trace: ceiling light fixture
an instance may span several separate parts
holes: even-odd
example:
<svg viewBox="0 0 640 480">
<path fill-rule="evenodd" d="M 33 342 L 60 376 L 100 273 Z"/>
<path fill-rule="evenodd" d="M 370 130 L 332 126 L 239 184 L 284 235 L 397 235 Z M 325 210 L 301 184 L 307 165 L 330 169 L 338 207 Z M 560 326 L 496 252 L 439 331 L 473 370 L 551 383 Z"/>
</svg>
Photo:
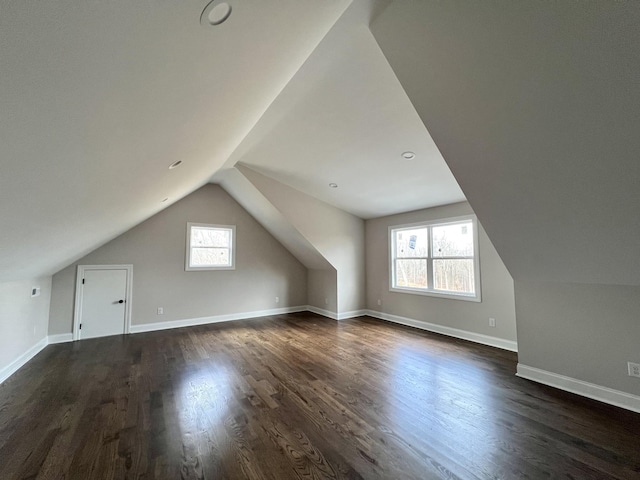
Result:
<svg viewBox="0 0 640 480">
<path fill-rule="evenodd" d="M 169 166 L 169 169 L 174 169 L 181 165 L 183 161 L 179 160 L 173 163 Z"/>
<path fill-rule="evenodd" d="M 335 183 L 329 183 L 329 187 L 332 188 L 336 188 L 339 186 Z"/>
<path fill-rule="evenodd" d="M 217 0 L 214 0 L 208 4 L 203 11 L 200 18 L 200 22 L 203 27 L 208 27 L 217 26 L 225 22 L 230 16 L 232 9 L 231 5 L 226 2 L 221 2 Z"/>
<path fill-rule="evenodd" d="M 163 203 L 165 202 L 168 201 L 168 197 L 165 198 L 160 202 Z"/>
<path fill-rule="evenodd" d="M 406 151 L 401 154 L 402 158 L 406 159 L 407 160 L 411 160 L 415 158 L 415 153 L 410 151 Z"/>
</svg>

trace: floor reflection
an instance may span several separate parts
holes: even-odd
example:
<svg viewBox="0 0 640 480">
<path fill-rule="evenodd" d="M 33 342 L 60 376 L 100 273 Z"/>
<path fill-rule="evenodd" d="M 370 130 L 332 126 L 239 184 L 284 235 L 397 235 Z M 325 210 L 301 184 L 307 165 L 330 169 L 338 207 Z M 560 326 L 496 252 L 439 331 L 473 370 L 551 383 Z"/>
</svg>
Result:
<svg viewBox="0 0 640 480">
<path fill-rule="evenodd" d="M 392 422 L 391 429 L 396 430 L 398 434 L 407 436 L 409 443 L 434 445 L 439 444 L 441 438 L 458 438 L 457 444 L 439 445 L 444 451 L 449 449 L 470 458 L 481 465 L 488 460 L 498 441 L 496 426 L 491 422 L 493 405 L 491 376 L 482 368 L 474 366 L 468 358 L 457 361 L 455 355 L 448 352 L 435 352 L 418 346 L 400 346 L 389 352 L 390 357 L 386 395 L 388 399 L 389 417 Z M 433 355 L 448 356 L 447 361 L 433 361 Z"/>
<path fill-rule="evenodd" d="M 218 471 L 219 466 L 232 452 L 228 430 L 234 428 L 233 405 L 235 401 L 232 388 L 233 372 L 229 366 L 207 363 L 198 365 L 198 368 L 185 371 L 178 381 L 175 402 L 179 427 L 182 439 L 182 449 L 183 465 L 186 470 L 191 470 L 195 473 Z"/>
</svg>

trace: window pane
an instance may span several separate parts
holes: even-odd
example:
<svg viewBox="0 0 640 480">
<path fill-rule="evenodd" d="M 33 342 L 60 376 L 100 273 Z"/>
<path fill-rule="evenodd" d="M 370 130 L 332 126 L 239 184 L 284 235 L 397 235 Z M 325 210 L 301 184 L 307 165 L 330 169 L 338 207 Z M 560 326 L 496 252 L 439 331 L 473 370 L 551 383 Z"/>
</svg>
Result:
<svg viewBox="0 0 640 480">
<path fill-rule="evenodd" d="M 192 248 L 191 253 L 191 259 L 190 266 L 194 267 L 211 266 L 230 266 L 230 252 L 228 248 Z"/>
<path fill-rule="evenodd" d="M 462 256 L 474 256 L 473 227 L 472 221 L 467 223 L 439 226 L 432 227 L 433 243 L 433 257 Z"/>
<path fill-rule="evenodd" d="M 395 287 L 426 288 L 428 287 L 427 273 L 427 261 L 424 259 L 400 259 L 396 260 L 395 281 Z"/>
<path fill-rule="evenodd" d="M 195 227 L 191 227 L 191 247 L 224 247 L 228 248 L 230 245 L 230 237 L 231 231 L 227 229 L 217 229 L 202 227 Z"/>
<path fill-rule="evenodd" d="M 396 258 L 428 257 L 428 228 L 417 228 L 415 229 L 407 229 L 395 231 Z"/>
<path fill-rule="evenodd" d="M 457 259 L 453 260 L 434 260 L 434 289 L 438 290 L 456 292 L 470 294 L 475 294 L 475 286 L 474 267 L 472 259 Z"/>
</svg>

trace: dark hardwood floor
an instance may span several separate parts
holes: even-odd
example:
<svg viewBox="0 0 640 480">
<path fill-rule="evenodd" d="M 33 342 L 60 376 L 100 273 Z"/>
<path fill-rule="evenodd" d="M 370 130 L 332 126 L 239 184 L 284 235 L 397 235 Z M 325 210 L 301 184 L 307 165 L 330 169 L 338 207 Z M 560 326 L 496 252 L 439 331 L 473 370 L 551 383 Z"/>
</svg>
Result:
<svg viewBox="0 0 640 480">
<path fill-rule="evenodd" d="M 338 322 L 307 313 L 48 346 L 0 388 L 0 479 L 26 479 L 348 479 L 514 478 L 640 479 L 640 415 L 516 378 L 516 354 L 366 318 Z"/>
</svg>

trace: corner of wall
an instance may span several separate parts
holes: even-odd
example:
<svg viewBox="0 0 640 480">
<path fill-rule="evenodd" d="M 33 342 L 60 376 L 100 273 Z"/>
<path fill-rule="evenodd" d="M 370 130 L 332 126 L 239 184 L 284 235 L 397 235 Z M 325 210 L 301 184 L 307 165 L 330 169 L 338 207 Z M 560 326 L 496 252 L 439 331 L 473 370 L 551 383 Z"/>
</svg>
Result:
<svg viewBox="0 0 640 480">
<path fill-rule="evenodd" d="M 47 345 L 49 307 L 50 303 L 52 278 L 48 276 L 31 279 L 1 283 L 0 288 L 0 382 L 4 381 Z M 32 296 L 33 288 L 39 288 L 38 296 Z"/>
</svg>

